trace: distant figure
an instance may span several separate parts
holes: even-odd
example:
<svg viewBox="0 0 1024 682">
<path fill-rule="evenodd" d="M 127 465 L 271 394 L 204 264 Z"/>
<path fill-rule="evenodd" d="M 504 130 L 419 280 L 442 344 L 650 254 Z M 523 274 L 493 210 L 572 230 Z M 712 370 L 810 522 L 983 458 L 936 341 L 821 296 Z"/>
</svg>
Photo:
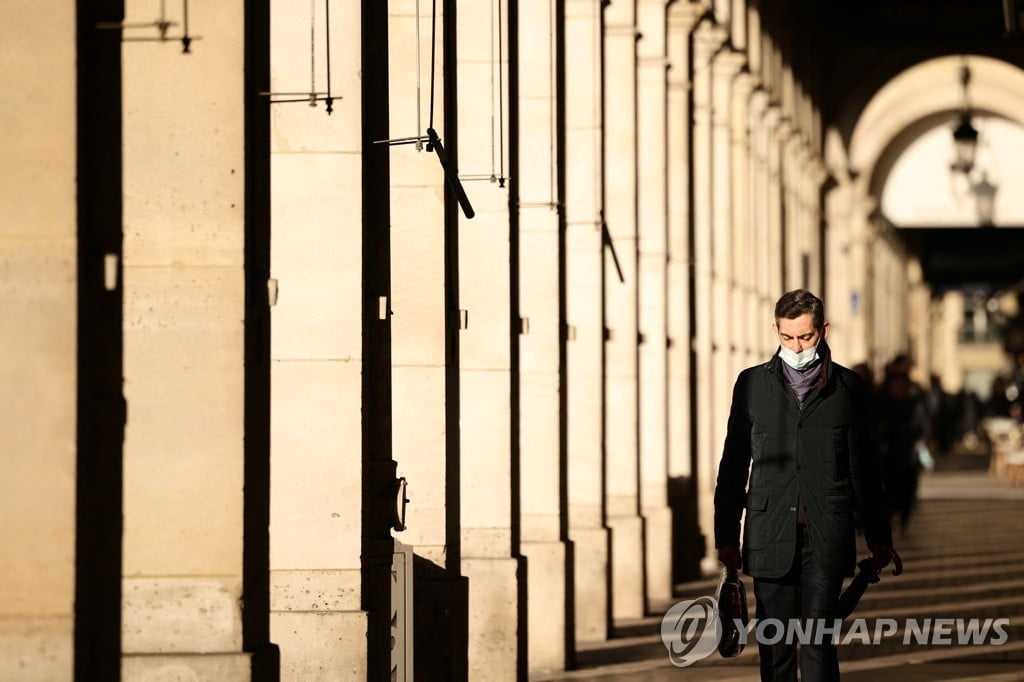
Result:
<svg viewBox="0 0 1024 682">
<path fill-rule="evenodd" d="M 931 437 L 939 454 L 947 454 L 951 449 L 955 436 L 956 422 L 953 416 L 953 410 L 952 397 L 944 391 L 940 377 L 933 373 L 930 377 L 930 386 L 926 396 L 926 403 L 930 426 Z"/>
<path fill-rule="evenodd" d="M 860 376 L 869 390 L 869 391 L 874 392 L 875 388 L 874 383 L 874 376 L 870 366 L 867 362 L 859 362 L 850 368 Z"/>
<path fill-rule="evenodd" d="M 856 373 L 833 362 L 826 340 L 829 331 L 821 299 L 802 289 L 784 294 L 776 304 L 773 333 L 781 345 L 768 361 L 742 371 L 736 380 L 715 493 L 715 541 L 720 562 L 753 576 L 757 618 L 818 622 L 839 617 L 839 597 L 844 575 L 852 576 L 856 562 L 855 514 L 859 514 L 874 565 L 879 569 L 894 561 L 896 574 L 903 570 L 901 559 L 892 546 L 891 534 L 868 413 L 869 391 Z M 805 682 L 839 680 L 839 663 L 835 644 L 828 636 L 822 643 L 802 645 L 799 654 L 793 641 L 759 645 L 761 680 L 796 682 L 798 666 Z M 740 526 L 745 513 L 743 544 L 740 553 Z"/>
<path fill-rule="evenodd" d="M 884 378 L 877 397 L 875 413 L 879 452 L 884 474 L 890 512 L 899 517 L 901 530 L 905 531 L 917 501 L 918 482 L 921 465 L 918 455 L 918 448 L 929 436 L 929 419 L 926 404 L 918 387 L 910 380 L 908 367 L 900 355 L 895 360 L 887 365 Z"/>
<path fill-rule="evenodd" d="M 989 399 L 985 404 L 984 413 L 984 417 L 1008 417 L 1010 412 L 1010 401 L 1007 396 L 1007 389 L 1008 383 L 1006 378 L 1002 376 L 996 376 L 992 381 Z"/>
</svg>

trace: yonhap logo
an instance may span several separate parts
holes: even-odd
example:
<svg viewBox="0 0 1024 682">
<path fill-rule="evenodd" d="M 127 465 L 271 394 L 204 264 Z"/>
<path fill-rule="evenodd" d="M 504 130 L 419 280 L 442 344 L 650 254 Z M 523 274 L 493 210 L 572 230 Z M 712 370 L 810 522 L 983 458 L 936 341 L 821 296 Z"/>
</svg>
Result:
<svg viewBox="0 0 1024 682">
<path fill-rule="evenodd" d="M 705 658 L 716 650 L 722 634 L 718 616 L 718 603 L 714 597 L 701 597 L 694 600 L 681 601 L 673 605 L 664 615 L 661 625 L 661 637 L 673 665 L 677 667 L 685 667 Z"/>
<path fill-rule="evenodd" d="M 741 646 L 746 645 L 751 633 L 758 645 L 775 645 L 784 641 L 788 644 L 819 645 L 828 642 L 841 646 L 852 644 L 877 646 L 887 639 L 902 640 L 903 645 L 955 646 L 1004 645 L 1009 639 L 1010 618 L 945 618 L 905 619 L 902 624 L 891 618 L 864 619 L 860 618 L 845 621 L 841 619 L 793 618 L 784 620 L 776 618 L 755 619 L 745 624 L 742 619 L 733 619 L 731 629 L 738 638 Z M 675 603 L 662 617 L 661 637 L 672 664 L 677 667 L 686 667 L 709 656 L 721 644 L 724 629 L 718 601 L 715 597 L 707 596 Z"/>
</svg>

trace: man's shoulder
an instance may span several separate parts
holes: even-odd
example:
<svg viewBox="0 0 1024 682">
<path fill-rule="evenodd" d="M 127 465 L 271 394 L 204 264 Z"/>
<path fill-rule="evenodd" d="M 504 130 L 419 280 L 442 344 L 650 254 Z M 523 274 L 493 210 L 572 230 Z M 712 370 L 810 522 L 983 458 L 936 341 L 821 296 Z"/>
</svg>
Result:
<svg viewBox="0 0 1024 682">
<path fill-rule="evenodd" d="M 740 371 L 737 377 L 737 381 L 742 381 L 749 380 L 754 377 L 763 375 L 771 371 L 771 362 L 770 360 L 746 368 Z"/>
<path fill-rule="evenodd" d="M 832 368 L 834 374 L 842 387 L 851 392 L 857 395 L 862 395 L 868 391 L 867 386 L 862 376 L 855 371 L 833 361 Z"/>
<path fill-rule="evenodd" d="M 757 385 L 764 385 L 769 375 L 773 370 L 771 361 L 767 361 L 746 368 L 740 371 L 735 380 L 735 385 L 737 388 L 742 387 L 749 389 Z"/>
</svg>

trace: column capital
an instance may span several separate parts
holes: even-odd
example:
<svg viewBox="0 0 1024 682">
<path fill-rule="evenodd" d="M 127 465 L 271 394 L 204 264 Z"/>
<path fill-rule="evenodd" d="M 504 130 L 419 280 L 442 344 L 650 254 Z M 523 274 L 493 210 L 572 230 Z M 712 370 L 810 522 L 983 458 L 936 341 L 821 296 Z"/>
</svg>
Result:
<svg viewBox="0 0 1024 682">
<path fill-rule="evenodd" d="M 723 125 L 728 125 L 732 112 L 732 102 L 735 80 L 746 62 L 745 54 L 729 49 L 723 49 L 713 55 L 711 70 L 713 89 L 712 95 L 713 101 L 713 115 L 716 122 Z"/>
<path fill-rule="evenodd" d="M 767 92 L 761 85 L 755 77 L 751 76 L 752 87 L 749 96 L 749 106 L 752 114 L 762 119 L 765 117 L 769 104 L 770 98 Z"/>
<path fill-rule="evenodd" d="M 690 2 L 686 0 L 670 0 L 667 9 L 667 21 L 670 32 L 674 30 L 683 31 L 687 33 L 691 32 L 696 24 L 709 12 L 709 8 L 702 2 Z M 655 0 L 659 3 L 663 0 Z"/>
<path fill-rule="evenodd" d="M 713 74 L 716 80 L 720 78 L 731 81 L 741 72 L 747 61 L 746 53 L 730 49 L 720 49 L 712 56 L 712 64 Z"/>
<path fill-rule="evenodd" d="M 722 50 L 728 38 L 728 31 L 726 27 L 709 22 L 703 22 L 698 25 L 694 33 L 695 38 L 694 53 L 694 63 L 693 68 L 695 72 L 708 67 L 718 52 Z"/>
<path fill-rule="evenodd" d="M 772 134 L 778 143 L 787 144 L 794 132 L 794 128 L 790 119 L 783 114 L 781 108 L 772 107 L 775 112 L 775 124 L 772 128 Z"/>
<path fill-rule="evenodd" d="M 776 102 L 772 100 L 770 94 L 766 90 L 767 99 L 763 115 L 765 126 L 770 135 L 774 135 L 776 128 L 780 125 L 782 118 L 781 109 Z"/>
<path fill-rule="evenodd" d="M 752 74 L 747 70 L 741 67 L 745 65 L 745 61 L 735 75 L 733 81 L 733 97 L 741 100 L 746 106 L 749 101 L 756 87 L 755 80 Z"/>
</svg>

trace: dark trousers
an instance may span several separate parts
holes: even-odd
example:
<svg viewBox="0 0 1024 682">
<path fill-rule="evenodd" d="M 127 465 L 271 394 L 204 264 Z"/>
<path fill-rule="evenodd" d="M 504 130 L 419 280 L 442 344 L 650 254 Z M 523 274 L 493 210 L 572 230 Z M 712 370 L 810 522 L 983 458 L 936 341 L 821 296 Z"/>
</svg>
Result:
<svg viewBox="0 0 1024 682">
<path fill-rule="evenodd" d="M 798 542 L 793 564 L 787 575 L 777 579 L 754 579 L 757 619 L 779 619 L 785 626 L 791 618 L 829 619 L 830 625 L 836 616 L 838 600 L 842 583 L 842 576 L 827 575 L 821 569 L 809 540 L 806 526 L 800 525 L 798 529 Z M 826 638 L 821 645 L 807 644 L 800 647 L 799 666 L 802 682 L 832 682 L 839 679 L 838 651 L 830 638 Z M 790 645 L 784 636 L 778 644 L 759 644 L 761 681 L 797 682 L 797 647 L 796 640 Z M 767 634 L 774 635 L 774 629 L 769 628 Z"/>
</svg>

